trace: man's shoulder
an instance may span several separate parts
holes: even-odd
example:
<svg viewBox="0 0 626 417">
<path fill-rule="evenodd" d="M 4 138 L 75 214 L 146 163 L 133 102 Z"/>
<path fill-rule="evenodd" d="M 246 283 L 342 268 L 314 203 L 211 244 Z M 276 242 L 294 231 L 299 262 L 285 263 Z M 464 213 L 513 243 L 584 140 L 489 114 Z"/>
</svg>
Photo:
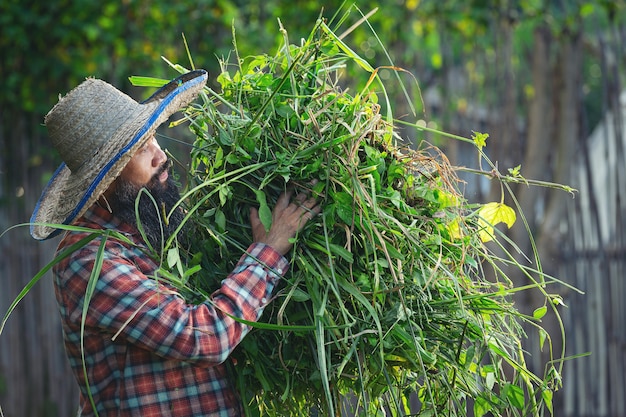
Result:
<svg viewBox="0 0 626 417">
<path fill-rule="evenodd" d="M 140 240 L 137 240 L 137 231 L 132 227 L 121 222 L 107 211 L 98 206 L 94 205 L 87 210 L 83 215 L 74 221 L 72 229 L 67 232 L 61 241 L 60 246 L 64 247 L 75 244 L 83 240 L 87 243 L 93 242 L 92 244 L 99 246 L 104 239 L 114 245 L 121 245 L 125 247 L 140 246 Z"/>
<path fill-rule="evenodd" d="M 54 270 L 65 270 L 69 271 L 80 269 L 81 265 L 85 265 L 100 261 L 106 263 L 111 268 L 122 268 L 122 265 L 132 265 L 145 273 L 151 273 L 156 267 L 156 262 L 150 255 L 145 246 L 136 243 L 131 239 L 118 233 L 114 233 L 109 230 L 93 230 L 69 231 L 58 245 L 56 256 L 59 261 Z"/>
</svg>

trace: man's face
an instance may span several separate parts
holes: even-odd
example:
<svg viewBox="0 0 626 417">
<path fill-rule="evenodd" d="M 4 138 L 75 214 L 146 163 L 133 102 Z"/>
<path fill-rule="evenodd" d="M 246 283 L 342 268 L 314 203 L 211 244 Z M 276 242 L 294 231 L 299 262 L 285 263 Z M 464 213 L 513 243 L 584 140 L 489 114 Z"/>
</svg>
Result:
<svg viewBox="0 0 626 417">
<path fill-rule="evenodd" d="M 114 215 L 124 222 L 132 225 L 137 226 L 137 218 L 135 204 L 138 195 L 141 189 L 147 190 L 154 200 L 154 201 L 143 191 L 139 200 L 138 210 L 141 226 L 144 230 L 148 241 L 157 251 L 161 246 L 162 242 L 170 236 L 182 222 L 183 214 L 180 208 L 171 214 L 166 222 L 164 218 L 179 200 L 180 196 L 177 186 L 169 175 L 170 162 L 153 136 L 135 154 L 115 181 L 111 191 L 107 197 Z"/>
<path fill-rule="evenodd" d="M 158 175 L 158 181 L 164 184 L 169 176 L 167 170 L 162 171 L 163 164 L 167 162 L 167 157 L 160 147 L 158 143 L 153 135 L 133 156 L 120 175 L 121 178 L 141 188 L 148 185 L 155 175 Z"/>
</svg>

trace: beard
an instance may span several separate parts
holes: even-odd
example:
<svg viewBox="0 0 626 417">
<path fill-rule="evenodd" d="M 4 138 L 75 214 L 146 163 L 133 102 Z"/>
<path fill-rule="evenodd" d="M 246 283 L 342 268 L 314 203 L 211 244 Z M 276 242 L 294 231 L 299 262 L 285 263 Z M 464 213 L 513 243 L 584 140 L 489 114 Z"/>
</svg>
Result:
<svg viewBox="0 0 626 417">
<path fill-rule="evenodd" d="M 172 213 L 172 208 L 181 199 L 178 187 L 170 175 L 164 184 L 159 181 L 159 175 L 171 167 L 171 162 L 167 161 L 144 187 L 140 187 L 128 181 L 118 177 L 116 186 L 110 196 L 109 203 L 113 214 L 122 221 L 144 231 L 147 242 L 156 250 L 160 250 L 166 241 L 182 223 L 184 216 L 182 208 L 178 207 Z M 137 201 L 137 210 L 135 207 Z M 137 214 L 139 219 L 138 223 Z"/>
</svg>

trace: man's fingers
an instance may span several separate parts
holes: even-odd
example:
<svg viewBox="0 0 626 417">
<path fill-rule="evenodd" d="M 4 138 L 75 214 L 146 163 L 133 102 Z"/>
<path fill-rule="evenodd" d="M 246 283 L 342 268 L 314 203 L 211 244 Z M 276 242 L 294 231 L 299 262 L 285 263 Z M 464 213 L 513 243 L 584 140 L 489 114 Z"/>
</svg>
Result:
<svg viewBox="0 0 626 417">
<path fill-rule="evenodd" d="M 317 214 L 320 212 L 321 208 L 317 199 L 312 197 L 305 201 L 302 205 L 303 208 L 310 212 L 313 212 L 313 214 Z"/>
<path fill-rule="evenodd" d="M 288 188 L 285 192 L 281 193 L 276 203 L 276 207 L 275 215 L 282 215 L 278 213 L 282 213 L 294 216 L 294 220 L 301 219 L 311 220 L 321 211 L 317 197 L 312 197 L 309 191 L 305 190 L 295 193 L 293 188 Z"/>
<path fill-rule="evenodd" d="M 282 209 L 284 209 L 289 206 L 292 194 L 293 194 L 293 190 L 288 188 L 285 192 L 281 193 L 276 203 L 276 207 L 278 207 Z"/>
<path fill-rule="evenodd" d="M 321 212 L 321 208 L 316 199 L 314 198 L 310 198 L 300 205 L 303 212 L 301 216 L 307 219 L 307 220 L 311 220 L 317 216 Z"/>
<path fill-rule="evenodd" d="M 307 192 L 299 192 L 294 199 L 295 202 L 299 205 L 303 205 L 309 196 L 309 193 Z"/>
</svg>

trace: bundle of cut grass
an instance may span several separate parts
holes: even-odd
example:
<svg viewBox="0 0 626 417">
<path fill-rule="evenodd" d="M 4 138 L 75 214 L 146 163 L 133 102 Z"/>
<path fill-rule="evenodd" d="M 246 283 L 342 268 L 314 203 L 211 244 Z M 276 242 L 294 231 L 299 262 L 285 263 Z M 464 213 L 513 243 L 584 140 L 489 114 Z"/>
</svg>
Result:
<svg viewBox="0 0 626 417">
<path fill-rule="evenodd" d="M 523 321 L 534 321 L 518 312 L 509 298 L 515 290 L 498 265 L 504 261 L 486 250 L 480 235 L 487 230 L 476 206 L 470 206 L 457 190 L 458 181 L 444 155 L 429 145 L 415 150 L 400 146 L 389 110 L 382 116 L 374 88 L 379 82 L 375 72 L 321 21 L 298 47 L 285 42 L 275 55 L 259 55 L 240 59 L 232 71 L 225 62 L 218 78 L 222 91 L 206 90 L 201 104 L 187 110 L 197 140 L 192 153 L 192 169 L 185 201 L 193 229 L 182 246 L 168 248 L 169 277 L 193 303 L 213 291 L 251 241 L 247 207 L 258 206 L 263 223 L 271 222 L 271 208 L 279 193 L 290 184 L 318 195 L 324 210 L 297 238 L 291 269 L 261 320 L 236 350 L 236 379 L 250 415 L 300 416 L 317 409 L 321 414 L 404 415 L 410 412 L 422 415 L 541 415 L 546 406 L 551 411 L 552 391 L 558 387 L 558 373 L 554 367 L 542 377 L 526 368 L 521 346 Z M 352 95 L 340 87 L 339 78 L 347 65 L 356 65 L 370 72 L 369 83 Z M 495 278 L 487 279 L 486 266 L 494 272 Z"/>
</svg>

